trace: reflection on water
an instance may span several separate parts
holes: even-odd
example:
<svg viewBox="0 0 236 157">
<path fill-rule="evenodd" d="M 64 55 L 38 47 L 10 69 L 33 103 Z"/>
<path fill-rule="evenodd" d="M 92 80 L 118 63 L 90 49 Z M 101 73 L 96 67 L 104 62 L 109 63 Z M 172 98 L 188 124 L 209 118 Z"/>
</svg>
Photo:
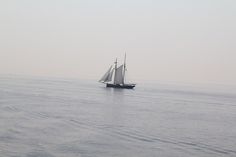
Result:
<svg viewBox="0 0 236 157">
<path fill-rule="evenodd" d="M 179 90 L 174 87 L 156 86 L 151 88 L 143 86 L 139 86 L 134 90 L 106 88 L 95 83 L 74 80 L 24 79 L 0 78 L 0 156 L 8 157 L 17 156 L 27 156 L 31 157 L 38 156 L 48 157 L 65 156 L 76 157 L 80 156 L 85 157 L 135 156 L 140 157 L 152 156 L 185 157 L 191 156 L 202 157 L 208 156 L 212 157 L 219 156 L 236 156 L 236 127 L 235 123 L 236 115 L 236 97 L 233 95 L 207 93 L 199 91 Z"/>
</svg>

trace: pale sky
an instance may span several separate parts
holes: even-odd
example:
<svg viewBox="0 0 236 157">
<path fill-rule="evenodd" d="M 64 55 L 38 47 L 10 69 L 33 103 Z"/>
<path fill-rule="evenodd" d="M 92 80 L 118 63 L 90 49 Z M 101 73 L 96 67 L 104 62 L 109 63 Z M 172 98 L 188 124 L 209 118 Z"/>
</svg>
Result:
<svg viewBox="0 0 236 157">
<path fill-rule="evenodd" d="M 117 1 L 111 0 L 3 0 L 0 3 L 0 75 L 16 74 L 17 75 L 31 75 L 36 76 L 99 79 L 118 56 L 118 61 L 123 61 L 125 51 L 127 54 L 127 64 L 129 77 L 136 82 L 140 80 L 150 80 L 158 82 L 206 83 L 210 83 L 236 85 L 236 0 L 121 0 Z"/>
</svg>

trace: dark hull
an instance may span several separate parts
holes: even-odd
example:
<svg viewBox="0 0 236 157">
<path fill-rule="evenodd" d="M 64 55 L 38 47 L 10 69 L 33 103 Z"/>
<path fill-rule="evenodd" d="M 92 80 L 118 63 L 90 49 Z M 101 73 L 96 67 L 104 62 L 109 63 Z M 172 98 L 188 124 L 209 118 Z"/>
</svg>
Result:
<svg viewBox="0 0 236 157">
<path fill-rule="evenodd" d="M 124 85 L 116 84 L 106 84 L 106 87 L 115 88 L 120 88 L 129 89 L 133 89 L 135 86 L 135 84 L 122 84 Z"/>
</svg>

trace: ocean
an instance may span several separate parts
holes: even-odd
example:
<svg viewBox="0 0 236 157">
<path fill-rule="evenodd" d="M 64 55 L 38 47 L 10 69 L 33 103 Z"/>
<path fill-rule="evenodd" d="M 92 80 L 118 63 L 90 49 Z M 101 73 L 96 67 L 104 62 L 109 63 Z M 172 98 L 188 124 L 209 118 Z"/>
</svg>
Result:
<svg viewBox="0 0 236 157">
<path fill-rule="evenodd" d="M 26 78 L 18 77 L 0 77 L 0 157 L 236 157 L 236 93 L 218 90 L 211 90 L 188 88 L 180 86 L 159 84 L 150 84 L 140 83 L 134 90 L 105 88 L 104 86 L 95 81 L 91 81 L 71 79 Z"/>
</svg>

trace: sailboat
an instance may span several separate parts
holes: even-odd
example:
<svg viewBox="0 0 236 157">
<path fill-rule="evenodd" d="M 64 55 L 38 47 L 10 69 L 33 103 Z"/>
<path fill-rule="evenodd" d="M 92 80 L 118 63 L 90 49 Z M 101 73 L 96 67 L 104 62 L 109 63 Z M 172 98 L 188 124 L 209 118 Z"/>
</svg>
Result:
<svg viewBox="0 0 236 157">
<path fill-rule="evenodd" d="M 118 66 L 117 58 L 116 60 L 114 64 L 115 65 L 110 66 L 110 68 L 108 70 L 99 81 L 99 82 L 107 84 L 106 85 L 106 87 L 117 88 L 133 89 L 134 88 L 136 84 L 129 84 L 125 83 L 125 74 L 127 70 L 126 67 L 126 56 L 125 54 L 124 64 L 120 65 L 118 68 L 117 64 Z M 113 75 L 114 73 L 114 77 Z"/>
</svg>

